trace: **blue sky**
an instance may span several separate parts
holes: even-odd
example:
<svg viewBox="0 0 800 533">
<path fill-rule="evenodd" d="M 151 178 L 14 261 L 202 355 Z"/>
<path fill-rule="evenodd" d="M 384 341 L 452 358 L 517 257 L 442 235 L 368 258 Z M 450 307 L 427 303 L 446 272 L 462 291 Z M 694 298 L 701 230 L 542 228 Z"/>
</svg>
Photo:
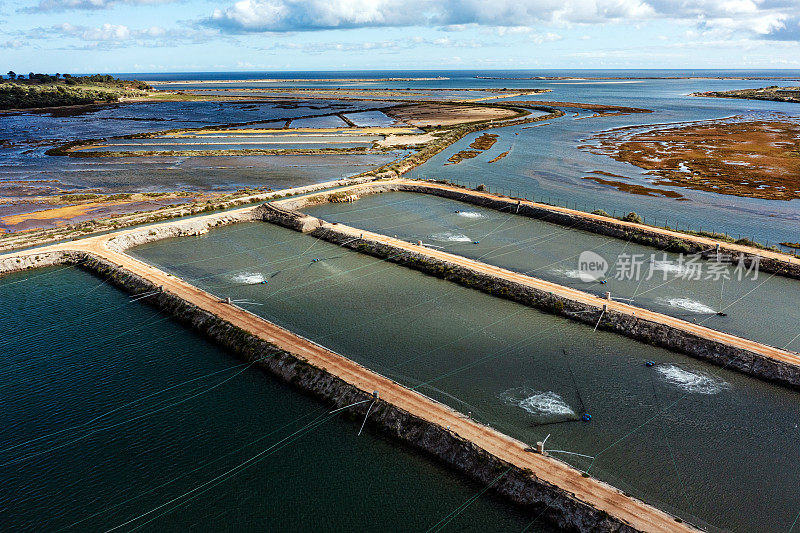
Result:
<svg viewBox="0 0 800 533">
<path fill-rule="evenodd" d="M 0 69 L 21 72 L 118 72 L 286 70 L 558 68 L 800 68 L 800 0 L 220 0 L 3 0 L 0 10 Z"/>
</svg>

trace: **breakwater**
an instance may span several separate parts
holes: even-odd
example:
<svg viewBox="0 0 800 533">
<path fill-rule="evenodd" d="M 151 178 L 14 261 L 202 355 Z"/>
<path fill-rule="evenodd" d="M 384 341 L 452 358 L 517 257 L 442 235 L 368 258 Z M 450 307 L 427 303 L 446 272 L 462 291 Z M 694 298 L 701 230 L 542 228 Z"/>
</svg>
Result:
<svg viewBox="0 0 800 533">
<path fill-rule="evenodd" d="M 286 204 L 302 203 L 304 199 L 296 199 L 277 207 L 267 204 L 260 211 L 264 220 L 286 226 L 299 231 L 305 231 L 318 238 L 424 272 L 428 274 L 516 302 L 675 351 L 772 382 L 794 388 L 800 388 L 800 357 L 796 354 L 716 331 L 671 317 L 625 304 L 605 300 L 579 291 L 443 252 L 338 224 L 330 224 L 299 212 L 286 209 Z M 293 212 L 296 220 L 291 222 Z"/>
</svg>

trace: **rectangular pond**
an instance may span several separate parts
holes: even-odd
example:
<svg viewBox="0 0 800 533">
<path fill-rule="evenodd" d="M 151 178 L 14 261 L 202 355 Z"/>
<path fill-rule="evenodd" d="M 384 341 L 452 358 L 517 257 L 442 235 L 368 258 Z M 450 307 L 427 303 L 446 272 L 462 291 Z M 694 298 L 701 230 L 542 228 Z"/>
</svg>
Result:
<svg viewBox="0 0 800 533">
<path fill-rule="evenodd" d="M 366 431 L 358 438 L 359 422 L 336 417 L 315 426 L 328 415 L 328 407 L 294 391 L 262 371 L 245 364 L 151 308 L 78 269 L 59 267 L 0 277 L 0 319 L 5 324 L 0 367 L 0 477 L 4 481 L 0 499 L 0 529 L 11 531 L 102 531 L 130 521 L 122 530 L 169 531 L 308 531 L 313 530 L 354 531 L 426 530 L 441 521 L 483 489 L 428 460 Z M 521 531 L 535 518 L 487 493 L 454 516 L 448 526 L 456 530 Z M 538 521 L 534 521 L 531 531 L 551 531 Z"/>
<path fill-rule="evenodd" d="M 548 448 L 587 455 L 554 454 L 626 491 L 696 522 L 740 531 L 789 529 L 800 501 L 800 463 L 795 444 L 800 436 L 797 393 L 658 348 L 556 317 L 345 249 L 287 229 L 264 223 L 249 223 L 217 229 L 203 236 L 157 242 L 132 249 L 130 253 L 221 297 L 230 297 L 255 313 L 307 337 L 408 386 L 440 400 L 523 441 L 533 443 L 549 435 Z M 584 411 L 593 415 L 591 423 L 577 420 Z"/>
<path fill-rule="evenodd" d="M 601 296 L 610 291 L 613 296 L 638 306 L 781 348 L 800 349 L 800 309 L 791 295 L 800 296 L 800 281 L 761 273 L 754 279 L 753 273 L 737 272 L 734 266 L 703 261 L 682 261 L 679 255 L 609 237 L 443 198 L 422 194 L 396 192 L 367 196 L 351 204 L 324 204 L 303 209 L 309 214 L 328 220 L 416 242 L 420 240 L 443 250 Z M 581 281 L 578 258 L 585 251 L 594 252 L 607 261 L 610 272 L 599 281 Z M 728 316 L 717 315 L 720 310 Z"/>
</svg>

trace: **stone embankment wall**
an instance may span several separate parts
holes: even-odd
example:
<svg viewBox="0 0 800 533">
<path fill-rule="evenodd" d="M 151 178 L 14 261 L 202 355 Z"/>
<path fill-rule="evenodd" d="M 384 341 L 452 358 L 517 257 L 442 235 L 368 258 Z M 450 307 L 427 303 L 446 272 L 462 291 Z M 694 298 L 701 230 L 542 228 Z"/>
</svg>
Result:
<svg viewBox="0 0 800 533">
<path fill-rule="evenodd" d="M 476 445 L 443 427 L 408 412 L 382 400 L 378 400 L 371 407 L 367 424 L 372 429 L 429 455 L 476 481 L 488 485 L 502 473 L 509 470 L 493 487 L 497 493 L 566 531 L 635 532 L 634 528 L 605 512 L 577 499 L 570 493 L 537 478 L 532 472 L 505 462 Z M 175 318 L 178 322 L 201 332 L 221 346 L 306 393 L 337 406 L 343 406 L 373 398 L 371 391 L 364 391 L 309 363 L 301 357 L 279 348 L 168 292 L 160 292 L 155 284 L 112 263 L 88 253 L 76 252 L 58 252 L 49 257 L 40 257 L 38 265 L 71 263 L 95 274 L 110 283 L 134 295 L 152 293 L 142 301 Z M 359 420 L 367 414 L 368 402 L 348 408 L 348 412 Z"/>
<path fill-rule="evenodd" d="M 508 212 L 514 212 L 520 215 L 547 221 L 579 230 L 587 231 L 657 248 L 661 250 L 689 254 L 702 254 L 707 257 L 716 258 L 716 253 L 690 239 L 664 235 L 643 225 L 634 227 L 621 223 L 610 217 L 601 219 L 562 212 L 544 207 L 521 204 L 517 207 L 517 201 L 512 199 L 490 198 L 482 195 L 470 194 L 469 190 L 459 191 L 426 186 L 422 183 L 418 185 L 400 184 L 397 190 L 430 194 L 480 206 Z M 792 263 L 762 256 L 759 256 L 759 270 L 765 272 L 792 278 L 800 279 L 800 264 Z M 722 241 L 720 245 L 720 255 L 738 258 L 740 252 L 727 248 Z M 747 267 L 753 262 L 756 254 L 745 254 L 742 259 Z"/>
<path fill-rule="evenodd" d="M 427 186 L 424 181 L 417 184 L 384 182 L 373 182 L 364 184 L 350 190 L 360 195 L 394 191 L 402 191 L 433 195 L 479 206 L 537 219 L 579 230 L 590 232 L 656 248 L 664 251 L 689 254 L 700 254 L 712 260 L 716 257 L 716 251 L 687 238 L 664 235 L 643 225 L 637 226 L 628 225 L 609 217 L 598 218 L 563 212 L 540 205 L 534 206 L 521 203 L 514 199 L 498 197 L 489 197 L 475 193 L 469 189 L 457 190 Z M 796 279 L 800 279 L 800 264 L 767 257 L 759 256 L 759 271 Z M 282 207 L 297 210 L 309 205 L 314 205 L 327 202 L 330 195 L 321 194 L 317 196 L 301 197 L 293 201 L 279 201 Z M 738 261 L 740 252 L 726 247 L 724 242 L 720 242 L 720 260 L 733 259 Z M 755 259 L 756 254 L 744 254 L 743 259 L 745 266 L 749 267 Z"/>
<path fill-rule="evenodd" d="M 84 254 L 77 252 L 63 252 L 65 251 L 38 253 L 32 251 L 29 255 L 23 254 L 7 258 L 0 260 L 0 274 L 8 273 L 37 268 L 68 264 L 73 264 L 82 258 Z"/>
<path fill-rule="evenodd" d="M 702 338 L 669 325 L 610 310 L 604 313 L 601 300 L 597 305 L 587 304 L 527 285 L 391 245 L 366 239 L 354 239 L 350 233 L 341 232 L 320 220 L 315 224 L 309 224 L 311 235 L 329 242 L 415 269 L 434 276 L 554 314 L 562 316 L 626 336 L 653 345 L 662 347 L 788 387 L 800 389 L 800 366 L 776 360 L 760 354 L 710 339 Z M 286 210 L 280 210 L 280 217 L 273 214 L 279 211 L 266 207 L 261 212 L 266 221 L 283 225 Z M 298 218 L 308 216 L 295 212 Z"/>
<path fill-rule="evenodd" d="M 262 206 L 246 208 L 232 212 L 222 212 L 217 214 L 164 223 L 153 226 L 127 231 L 111 238 L 107 244 L 108 248 L 118 252 L 122 252 L 131 247 L 168 238 L 203 235 L 213 228 L 243 222 L 261 220 L 261 215 L 258 211 Z"/>
<path fill-rule="evenodd" d="M 131 247 L 173 237 L 197 236 L 207 233 L 210 229 L 240 222 L 259 221 L 263 220 L 263 205 L 229 212 L 224 212 L 154 225 L 121 232 L 108 240 L 107 247 L 112 251 L 122 252 Z M 82 257 L 85 253 L 74 251 L 65 251 L 37 253 L 35 249 L 27 251 L 21 251 L 16 255 L 0 260 L 0 274 L 63 264 L 76 263 L 75 257 Z"/>
<path fill-rule="evenodd" d="M 305 233 L 317 228 L 322 222 L 315 217 L 304 215 L 301 213 L 269 204 L 265 204 L 258 207 L 254 213 L 258 220 L 263 220 L 268 217 L 280 225 L 286 227 Z"/>
</svg>

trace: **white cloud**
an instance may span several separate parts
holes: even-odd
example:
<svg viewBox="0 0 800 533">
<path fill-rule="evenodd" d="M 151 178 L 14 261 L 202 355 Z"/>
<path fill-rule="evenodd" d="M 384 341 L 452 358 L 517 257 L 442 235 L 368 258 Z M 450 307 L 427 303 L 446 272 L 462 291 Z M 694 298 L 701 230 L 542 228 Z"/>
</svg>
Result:
<svg viewBox="0 0 800 533">
<path fill-rule="evenodd" d="M 17 49 L 21 48 L 26 45 L 23 41 L 16 39 L 12 39 L 0 44 L 0 48 L 9 49 Z"/>
<path fill-rule="evenodd" d="M 166 47 L 185 42 L 195 43 L 207 41 L 219 34 L 209 30 L 179 29 L 166 29 L 159 26 L 137 29 L 132 29 L 125 25 L 115 24 L 106 24 L 96 27 L 80 26 L 67 23 L 52 26 L 48 29 L 39 28 L 29 31 L 29 37 L 40 36 L 46 33 L 52 36 L 72 38 L 84 43 L 80 48 L 112 48 L 132 44 L 153 47 Z"/>
<path fill-rule="evenodd" d="M 24 8 L 19 9 L 18 11 L 24 13 L 58 12 L 72 10 L 96 10 L 107 9 L 121 3 L 133 5 L 145 5 L 167 3 L 178 0 L 39 0 L 38 4 Z"/>
<path fill-rule="evenodd" d="M 102 26 L 95 28 L 90 28 L 83 31 L 80 36 L 83 40 L 90 41 L 123 41 L 131 38 L 131 31 L 126 25 L 104 24 Z"/>
<path fill-rule="evenodd" d="M 231 33 L 308 31 L 370 27 L 390 27 L 431 26 L 450 31 L 461 31 L 476 25 L 497 29 L 504 34 L 534 30 L 543 26 L 558 27 L 618 22 L 639 23 L 654 20 L 669 20 L 707 30 L 751 35 L 760 38 L 789 38 L 800 33 L 800 3 L 796 0 L 495 0 L 484 0 L 240 0 L 226 8 L 216 9 L 204 23 Z M 115 1 L 111 0 L 40 0 L 44 1 Z"/>
<path fill-rule="evenodd" d="M 401 0 L 241 0 L 225 10 L 215 9 L 209 22 L 215 25 L 235 31 L 268 31 L 279 32 L 303 30 L 364 27 L 371 26 L 413 26 L 420 14 Z M 421 0 L 427 4 L 430 0 Z"/>
<path fill-rule="evenodd" d="M 233 31 L 272 32 L 301 31 L 363 27 L 410 26 L 445 26 L 454 31 L 472 24 L 506 27 L 513 27 L 545 23 L 576 23 L 645 18 L 654 14 L 652 8 L 642 0 L 531 0 L 524 2 L 516 0 L 452 0 L 446 1 L 424 0 L 241 0 L 226 9 L 215 9 L 207 23 Z"/>
</svg>

